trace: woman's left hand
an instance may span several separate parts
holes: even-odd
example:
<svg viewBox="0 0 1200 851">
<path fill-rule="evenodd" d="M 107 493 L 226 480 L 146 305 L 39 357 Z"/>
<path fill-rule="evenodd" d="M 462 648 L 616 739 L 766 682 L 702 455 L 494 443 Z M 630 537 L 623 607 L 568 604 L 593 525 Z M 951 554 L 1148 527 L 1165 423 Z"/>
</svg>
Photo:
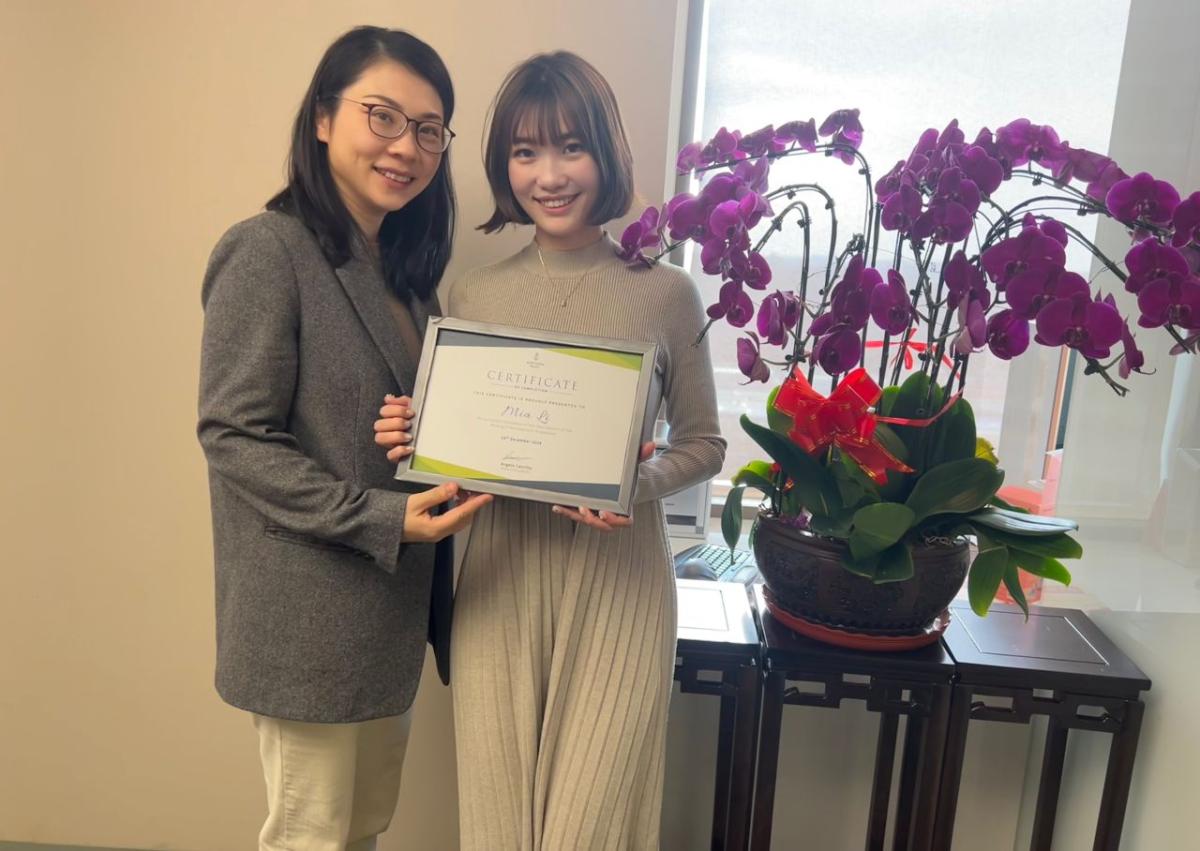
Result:
<svg viewBox="0 0 1200 851">
<path fill-rule="evenodd" d="M 628 516 L 606 511 L 595 512 L 585 507 L 572 508 L 564 505 L 554 505 L 551 510 L 557 514 L 600 531 L 610 532 L 633 525 L 633 519 Z M 646 442 L 641 448 L 639 460 L 644 461 L 653 456 L 655 447 L 654 442 Z"/>
<path fill-rule="evenodd" d="M 601 531 L 609 532 L 633 525 L 633 519 L 628 516 L 605 511 L 596 512 L 585 507 L 572 508 L 561 505 L 554 505 L 551 511 L 579 523 Z"/>
</svg>

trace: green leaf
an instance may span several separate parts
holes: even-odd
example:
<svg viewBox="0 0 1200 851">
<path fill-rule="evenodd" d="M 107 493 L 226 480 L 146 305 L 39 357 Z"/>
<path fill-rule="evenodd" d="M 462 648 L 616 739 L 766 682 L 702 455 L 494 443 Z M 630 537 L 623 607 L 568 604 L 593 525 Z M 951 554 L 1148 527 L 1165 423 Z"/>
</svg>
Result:
<svg viewBox="0 0 1200 851">
<path fill-rule="evenodd" d="M 876 584 L 901 581 L 909 579 L 914 575 L 913 563 L 910 548 L 906 542 L 900 542 L 881 552 L 874 578 Z"/>
<path fill-rule="evenodd" d="M 864 559 L 855 559 L 848 554 L 841 561 L 843 568 L 852 573 L 874 581 L 876 577 L 880 559 L 879 555 L 872 556 Z"/>
<path fill-rule="evenodd" d="M 986 533 L 977 530 L 979 552 L 969 570 L 968 583 L 968 594 L 972 610 L 981 617 L 986 615 L 1008 567 L 1009 559 L 1008 549 L 1004 544 L 994 540 Z"/>
<path fill-rule="evenodd" d="M 900 418 L 921 419 L 931 416 L 939 410 L 943 403 L 944 395 L 940 387 L 932 386 L 927 375 L 921 372 L 915 372 L 902 384 L 887 415 Z M 930 466 L 930 451 L 936 439 L 936 423 L 928 427 L 894 425 L 894 430 L 908 448 L 906 463 L 920 473 Z"/>
<path fill-rule="evenodd" d="M 771 475 L 771 465 L 767 462 L 756 460 L 750 462 L 733 475 L 732 481 L 734 485 L 746 485 L 757 489 L 768 495 L 773 495 L 777 489 Z"/>
<path fill-rule="evenodd" d="M 1072 579 L 1069 570 L 1056 559 L 1041 556 L 1010 546 L 1011 559 L 1020 567 L 1029 573 L 1070 586 Z"/>
<path fill-rule="evenodd" d="M 774 404 L 782 385 L 776 385 L 768 394 L 766 410 L 767 420 L 769 428 L 779 434 L 787 435 L 793 427 L 794 422 L 792 417 L 776 409 Z"/>
<path fill-rule="evenodd" d="M 976 427 L 973 411 L 966 399 L 960 398 L 942 417 L 930 427 L 937 429 L 936 447 L 928 463 L 934 465 L 960 459 L 976 457 Z"/>
<path fill-rule="evenodd" d="M 1022 514 L 1031 514 L 1028 510 L 1008 502 L 997 495 L 995 495 L 988 503 L 1006 510 Z"/>
<path fill-rule="evenodd" d="M 986 507 L 970 515 L 970 521 L 1004 532 L 1008 532 L 1019 535 L 1038 536 L 1048 536 L 1078 530 L 1078 524 L 1074 521 L 1063 518 L 1040 516 L 1002 508 Z"/>
<path fill-rule="evenodd" d="M 988 529 L 987 534 L 999 542 L 1024 552 L 1050 559 L 1079 558 L 1082 554 L 1082 547 L 1078 542 L 1065 533 L 1047 536 L 1031 536 L 1019 535 L 994 529 Z M 974 517 L 969 518 L 973 523 Z M 981 527 L 976 526 L 977 531 Z"/>
<path fill-rule="evenodd" d="M 883 552 L 901 539 L 911 526 L 915 519 L 912 511 L 903 504 L 881 502 L 861 508 L 854 515 L 854 527 L 849 538 L 850 549 L 853 557 L 858 560 Z"/>
<path fill-rule="evenodd" d="M 893 385 L 883 388 L 881 395 L 876 407 L 879 414 L 883 416 L 892 416 L 894 408 L 899 392 L 900 388 Z"/>
<path fill-rule="evenodd" d="M 1029 616 L 1028 604 L 1022 587 L 1021 587 L 1019 570 L 1010 551 L 1009 562 L 1003 576 L 1003 582 L 1013 600 L 1022 610 L 1027 621 Z"/>
<path fill-rule="evenodd" d="M 722 513 L 721 527 L 724 539 L 731 551 L 735 549 L 741 534 L 742 521 L 742 498 L 745 486 L 738 486 L 731 489 L 727 495 Z"/>
<path fill-rule="evenodd" d="M 985 460 L 971 457 L 939 465 L 928 470 L 916 483 L 906 502 L 916 516 L 918 522 L 933 514 L 952 513 L 970 513 L 984 506 L 1003 483 L 1004 472 Z"/>
<path fill-rule="evenodd" d="M 815 514 L 832 515 L 843 507 L 836 483 L 828 470 L 789 439 L 752 421 L 744 413 L 739 420 L 746 433 L 767 452 L 793 481 L 791 494 L 795 494 L 806 509 Z"/>
<path fill-rule="evenodd" d="M 815 533 L 829 537 L 844 539 L 848 537 L 852 529 L 855 510 L 847 509 L 832 516 L 812 515 L 809 520 L 809 529 Z"/>
</svg>

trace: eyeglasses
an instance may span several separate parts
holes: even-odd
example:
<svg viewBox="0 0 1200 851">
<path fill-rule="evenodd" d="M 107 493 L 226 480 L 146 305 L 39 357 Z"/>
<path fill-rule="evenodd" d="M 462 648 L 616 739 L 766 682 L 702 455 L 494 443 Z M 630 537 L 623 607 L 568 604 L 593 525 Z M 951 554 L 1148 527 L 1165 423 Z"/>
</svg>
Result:
<svg viewBox="0 0 1200 851">
<path fill-rule="evenodd" d="M 456 134 L 439 122 L 427 120 L 413 120 L 397 108 L 379 104 L 362 102 L 344 97 L 333 96 L 329 99 L 342 100 L 362 106 L 367 110 L 368 126 L 372 133 L 381 138 L 390 140 L 400 138 L 412 124 L 414 128 L 415 138 L 418 146 L 428 153 L 439 154 L 445 152 Z"/>
</svg>

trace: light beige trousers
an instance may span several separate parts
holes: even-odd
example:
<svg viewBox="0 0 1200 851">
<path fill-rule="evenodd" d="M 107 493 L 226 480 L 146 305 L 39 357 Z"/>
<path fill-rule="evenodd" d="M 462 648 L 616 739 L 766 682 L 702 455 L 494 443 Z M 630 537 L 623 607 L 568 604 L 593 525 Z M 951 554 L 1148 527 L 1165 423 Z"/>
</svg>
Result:
<svg viewBox="0 0 1200 851">
<path fill-rule="evenodd" d="M 353 723 L 323 724 L 284 720 L 258 715 L 253 716 L 260 740 L 260 754 L 267 788 L 268 816 L 259 837 L 259 851 L 375 851 L 377 835 L 387 830 L 396 806 L 412 711 L 403 715 Z"/>
</svg>

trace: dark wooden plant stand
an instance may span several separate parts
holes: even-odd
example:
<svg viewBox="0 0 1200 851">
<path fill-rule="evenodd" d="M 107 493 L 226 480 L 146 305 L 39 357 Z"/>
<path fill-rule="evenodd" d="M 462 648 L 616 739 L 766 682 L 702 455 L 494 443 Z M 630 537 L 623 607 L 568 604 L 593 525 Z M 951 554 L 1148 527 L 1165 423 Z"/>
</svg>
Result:
<svg viewBox="0 0 1200 851">
<path fill-rule="evenodd" d="M 952 624 L 943 639 L 956 664 L 958 680 L 954 686 L 933 848 L 944 851 L 950 850 L 967 733 L 971 720 L 1029 723 L 1035 713 L 1048 717 L 1048 728 L 1035 813 L 1031 848 L 1040 851 L 1051 846 L 1068 734 L 1071 729 L 1094 730 L 1113 734 L 1093 848 L 1097 851 L 1118 851 L 1143 712 L 1140 693 L 1149 689 L 1151 682 L 1081 611 L 1032 607 L 1029 624 L 1016 607 L 995 607 L 986 619 L 976 618 L 966 606 L 954 606 Z M 1010 701 L 1006 707 L 980 699 L 988 696 Z"/>
<path fill-rule="evenodd" d="M 711 846 L 714 851 L 744 851 L 747 847 L 761 687 L 759 661 L 760 639 L 744 584 L 681 579 L 677 581 L 679 616 L 675 676 L 684 692 L 714 695 L 721 699 Z"/>
<path fill-rule="evenodd" d="M 881 715 L 866 839 L 867 851 L 883 850 L 888 819 L 899 715 L 908 716 L 904 740 L 893 847 L 902 851 L 924 851 L 930 847 L 954 670 L 953 661 L 940 644 L 901 653 L 864 652 L 822 644 L 800 636 L 778 623 L 767 609 L 760 586 L 755 588 L 756 611 L 761 620 L 765 680 L 751 841 L 752 851 L 767 851 L 770 847 L 783 706 L 788 705 L 838 708 L 845 699 L 864 700 L 868 709 Z M 789 687 L 789 682 L 816 683 L 824 688 L 820 694 Z"/>
</svg>

